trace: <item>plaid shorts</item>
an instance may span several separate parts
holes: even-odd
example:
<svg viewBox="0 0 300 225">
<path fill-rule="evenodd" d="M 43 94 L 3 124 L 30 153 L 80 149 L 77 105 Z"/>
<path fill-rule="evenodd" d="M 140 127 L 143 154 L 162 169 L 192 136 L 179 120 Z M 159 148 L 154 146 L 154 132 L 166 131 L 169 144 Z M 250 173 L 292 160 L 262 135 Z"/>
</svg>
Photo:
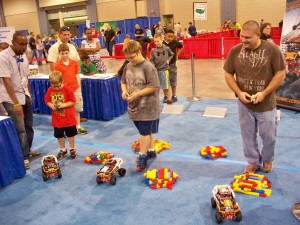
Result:
<svg viewBox="0 0 300 225">
<path fill-rule="evenodd" d="M 172 63 L 174 64 L 170 64 L 169 67 L 169 72 L 170 82 L 170 86 L 173 87 L 177 86 L 177 67 L 176 63 Z"/>
<path fill-rule="evenodd" d="M 160 87 L 163 89 L 169 89 L 170 87 L 170 81 L 169 74 L 169 70 L 164 70 L 166 71 L 158 71 L 158 74 L 160 83 Z"/>
</svg>

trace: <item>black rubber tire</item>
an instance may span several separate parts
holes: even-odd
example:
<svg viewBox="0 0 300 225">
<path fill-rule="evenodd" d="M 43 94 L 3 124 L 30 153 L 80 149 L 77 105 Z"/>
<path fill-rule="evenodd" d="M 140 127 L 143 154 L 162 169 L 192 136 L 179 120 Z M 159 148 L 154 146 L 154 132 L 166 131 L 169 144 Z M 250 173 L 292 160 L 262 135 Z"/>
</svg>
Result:
<svg viewBox="0 0 300 225">
<path fill-rule="evenodd" d="M 62 178 L 62 174 L 60 168 L 57 172 L 57 176 L 59 179 Z"/>
<path fill-rule="evenodd" d="M 221 213 L 220 212 L 216 212 L 215 217 L 216 217 L 216 221 L 218 224 L 222 223 L 223 219 L 223 217 Z"/>
<path fill-rule="evenodd" d="M 44 182 L 45 181 L 49 180 L 48 179 L 47 175 L 43 172 L 42 174 Z"/>
<path fill-rule="evenodd" d="M 211 199 L 211 204 L 212 208 L 216 208 L 217 205 L 215 200 L 213 196 Z"/>
<path fill-rule="evenodd" d="M 125 168 L 121 168 L 118 170 L 118 174 L 122 177 L 125 176 L 126 172 L 126 169 Z"/>
<path fill-rule="evenodd" d="M 235 221 L 240 222 L 242 219 L 242 213 L 240 211 L 236 213 L 236 216 Z"/>
<path fill-rule="evenodd" d="M 115 185 L 117 180 L 116 181 L 116 177 L 112 176 L 110 179 L 110 181 L 109 181 L 111 185 Z"/>
<path fill-rule="evenodd" d="M 100 177 L 96 176 L 96 180 L 97 184 L 99 184 L 103 183 L 102 179 Z"/>
</svg>

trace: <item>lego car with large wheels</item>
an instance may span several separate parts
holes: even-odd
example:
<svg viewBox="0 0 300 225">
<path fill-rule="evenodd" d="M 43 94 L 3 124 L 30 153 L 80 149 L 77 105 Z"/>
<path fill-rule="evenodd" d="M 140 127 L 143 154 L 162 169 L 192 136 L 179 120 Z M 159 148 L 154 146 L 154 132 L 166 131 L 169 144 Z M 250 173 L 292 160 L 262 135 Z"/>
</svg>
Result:
<svg viewBox="0 0 300 225">
<path fill-rule="evenodd" d="M 120 158 L 110 158 L 112 159 L 107 160 L 103 167 L 100 168 L 96 173 L 96 182 L 99 184 L 103 183 L 108 182 L 113 185 L 115 185 L 117 180 L 114 174 L 117 173 L 122 177 L 126 174 L 126 169 L 120 167 L 123 162 L 124 161 Z"/>
<path fill-rule="evenodd" d="M 41 161 L 42 163 L 42 170 L 43 180 L 46 181 L 49 179 L 54 178 L 61 178 L 62 176 L 61 170 L 58 162 L 56 157 L 53 155 L 47 155 L 43 157 Z"/>
<path fill-rule="evenodd" d="M 215 215 L 217 224 L 218 223 L 222 223 L 223 219 L 231 219 L 236 221 L 239 222 L 242 220 L 242 214 L 240 210 L 239 204 L 236 202 L 235 195 L 233 191 L 229 185 L 216 185 L 213 189 L 213 197 L 211 198 L 211 202 L 212 208 L 217 208 L 218 211 L 217 211 Z"/>
</svg>

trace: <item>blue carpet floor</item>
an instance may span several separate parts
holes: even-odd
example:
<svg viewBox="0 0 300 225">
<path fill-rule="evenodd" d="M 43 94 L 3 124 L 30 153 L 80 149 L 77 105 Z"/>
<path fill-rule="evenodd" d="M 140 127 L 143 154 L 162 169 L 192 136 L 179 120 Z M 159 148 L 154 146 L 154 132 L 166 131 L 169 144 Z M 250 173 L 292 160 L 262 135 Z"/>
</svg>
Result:
<svg viewBox="0 0 300 225">
<path fill-rule="evenodd" d="M 59 162 L 62 169 L 62 179 L 54 179 L 43 182 L 40 158 L 32 160 L 32 167 L 23 178 L 15 180 L 12 184 L 0 190 L 0 225 L 57 225 L 78 224 L 87 225 L 98 224 L 151 225 L 172 224 L 177 225 L 215 224 L 215 214 L 216 210 L 211 208 L 212 188 L 218 184 L 229 184 L 234 175 L 242 174 L 244 168 L 247 164 L 244 158 L 238 120 L 236 100 L 214 99 L 204 99 L 198 102 L 188 102 L 181 98 L 178 103 L 184 105 L 184 112 L 180 115 L 161 114 L 160 128 L 156 138 L 171 143 L 171 148 L 159 154 L 156 160 L 150 163 L 149 169 L 167 167 L 179 174 L 179 178 L 172 190 L 164 189 L 153 190 L 144 184 L 143 173 L 135 172 L 135 159 L 137 155 L 132 151 L 131 146 L 138 137 L 136 129 L 126 114 L 107 122 L 89 120 L 83 124 L 88 131 L 88 135 L 76 135 L 76 145 L 79 155 L 74 161 L 68 157 Z M 263 198 L 237 193 L 236 197 L 241 209 L 243 220 L 239 223 L 226 219 L 222 224 L 271 225 L 290 225 L 299 223 L 293 216 L 291 212 L 291 205 L 300 199 L 299 189 L 300 179 L 300 170 L 299 155 L 300 137 L 299 114 L 293 111 L 281 109 L 281 119 L 278 125 L 276 151 L 276 158 L 274 162 L 274 171 L 266 175 L 273 184 L 271 197 Z M 107 183 L 97 185 L 95 172 L 101 167 L 97 165 L 90 165 L 83 162 L 86 156 L 98 151 L 107 151 L 124 160 L 123 166 L 128 171 L 124 177 L 117 176 L 117 184 L 113 186 Z M 35 133 L 33 149 L 44 154 L 58 154 L 58 145 L 53 135 L 50 116 L 34 114 L 34 127 Z M 223 145 L 227 150 L 229 158 L 212 161 L 201 159 L 198 151 L 206 145 Z M 202 117 L 204 110 L 206 106 L 219 107 L 227 107 L 227 112 L 225 118 Z"/>
</svg>

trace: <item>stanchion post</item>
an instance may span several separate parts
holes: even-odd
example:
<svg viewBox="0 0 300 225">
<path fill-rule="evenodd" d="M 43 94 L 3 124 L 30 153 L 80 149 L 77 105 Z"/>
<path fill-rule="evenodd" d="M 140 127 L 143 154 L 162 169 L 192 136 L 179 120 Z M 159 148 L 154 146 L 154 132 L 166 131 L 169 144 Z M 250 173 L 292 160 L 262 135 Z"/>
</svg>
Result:
<svg viewBox="0 0 300 225">
<path fill-rule="evenodd" d="M 187 96 L 187 101 L 199 101 L 203 99 L 201 97 L 197 97 L 195 93 L 195 78 L 194 63 L 194 54 L 192 51 L 191 56 L 191 63 L 192 79 L 192 96 L 188 97 Z"/>
</svg>

